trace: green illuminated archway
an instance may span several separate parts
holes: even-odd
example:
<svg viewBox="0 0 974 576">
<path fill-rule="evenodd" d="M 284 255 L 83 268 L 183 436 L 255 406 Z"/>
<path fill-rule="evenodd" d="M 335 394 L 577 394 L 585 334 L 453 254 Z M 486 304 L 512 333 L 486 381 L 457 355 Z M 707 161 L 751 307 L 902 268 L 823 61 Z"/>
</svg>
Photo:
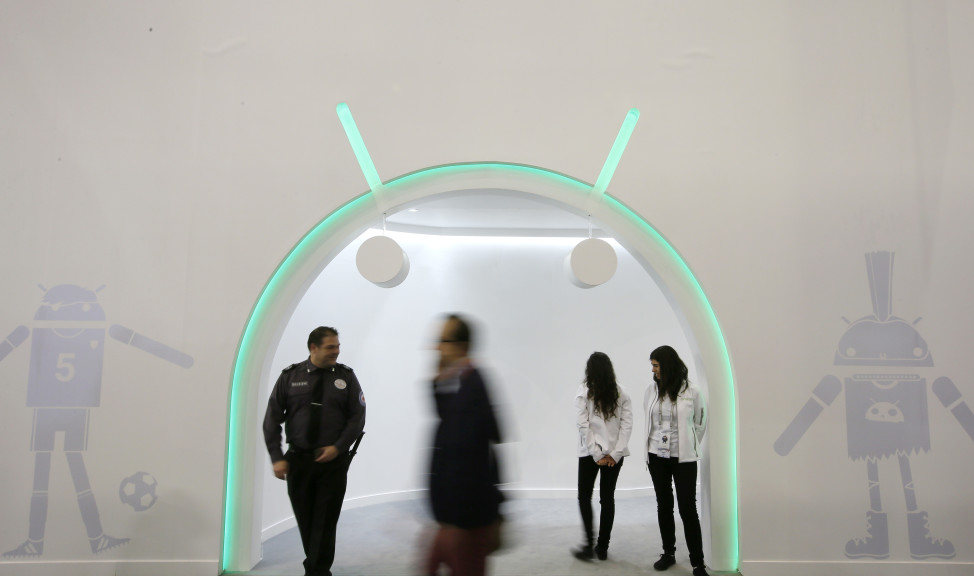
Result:
<svg viewBox="0 0 974 576">
<path fill-rule="evenodd" d="M 711 567 L 721 572 L 738 570 L 737 455 L 736 402 L 730 358 L 716 316 L 701 286 L 677 251 L 652 226 L 624 204 L 602 190 L 568 176 L 535 167 L 501 163 L 469 163 L 428 168 L 396 178 L 357 197 L 332 212 L 302 238 L 273 273 L 256 302 L 240 341 L 230 387 L 223 545 L 221 564 L 224 571 L 245 571 L 255 564 L 260 545 L 260 519 L 253 506 L 259 501 L 256 467 L 263 459 L 263 446 L 258 443 L 260 384 L 270 379 L 273 355 L 288 320 L 305 292 L 331 260 L 364 230 L 401 206 L 437 195 L 466 190 L 506 190 L 545 198 L 553 203 L 586 212 L 634 256 L 659 285 L 687 333 L 700 374 L 707 380 L 710 398 L 709 457 L 703 474 L 709 470 L 710 502 Z"/>
</svg>

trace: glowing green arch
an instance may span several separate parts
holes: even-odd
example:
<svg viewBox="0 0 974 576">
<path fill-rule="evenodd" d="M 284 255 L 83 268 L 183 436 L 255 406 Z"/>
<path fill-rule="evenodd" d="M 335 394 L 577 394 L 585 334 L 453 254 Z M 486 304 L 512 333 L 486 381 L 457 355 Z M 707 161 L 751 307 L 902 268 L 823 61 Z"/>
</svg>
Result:
<svg viewBox="0 0 974 576">
<path fill-rule="evenodd" d="M 387 213 L 429 197 L 465 190 L 507 190 L 547 199 L 553 203 L 589 214 L 640 262 L 668 298 L 691 343 L 699 373 L 708 383 L 710 397 L 709 458 L 703 471 L 710 476 L 711 567 L 722 572 L 738 570 L 737 457 L 736 401 L 730 357 L 715 314 L 704 292 L 680 254 L 651 225 L 617 199 L 588 184 L 559 173 L 529 166 L 503 163 L 472 163 L 431 167 L 399 177 L 357 197 L 332 212 L 302 238 L 273 273 L 256 301 L 238 347 L 229 397 L 223 546 L 221 564 L 223 571 L 246 571 L 256 563 L 255 552 L 260 549 L 260 517 L 253 504 L 260 499 L 256 464 L 263 461 L 263 446 L 258 442 L 260 385 L 271 378 L 270 365 L 284 328 L 304 293 L 325 267 L 352 240 Z"/>
</svg>

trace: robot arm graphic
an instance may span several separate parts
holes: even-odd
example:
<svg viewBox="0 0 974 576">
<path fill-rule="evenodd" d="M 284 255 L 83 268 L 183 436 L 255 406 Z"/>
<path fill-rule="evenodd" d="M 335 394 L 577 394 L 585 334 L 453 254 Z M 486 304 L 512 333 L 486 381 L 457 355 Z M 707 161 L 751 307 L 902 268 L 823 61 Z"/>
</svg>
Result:
<svg viewBox="0 0 974 576">
<path fill-rule="evenodd" d="M 185 353 L 181 352 L 152 339 L 135 332 L 133 330 L 117 324 L 113 324 L 109 329 L 109 335 L 114 339 L 123 343 L 128 344 L 153 355 L 184 368 L 188 368 L 192 366 L 193 362 L 193 358 Z"/>
<path fill-rule="evenodd" d="M 964 400 L 962 400 L 960 392 L 954 383 L 947 377 L 939 377 L 932 385 L 932 390 L 943 405 L 946 408 L 952 413 L 970 437 L 974 440 L 974 413 Z"/>
<path fill-rule="evenodd" d="M 842 384 L 835 376 L 825 376 L 813 391 L 811 396 L 785 430 L 775 442 L 774 449 L 780 455 L 784 456 L 788 454 L 807 431 L 815 420 L 823 411 L 824 407 L 829 406 L 841 392 Z"/>
<path fill-rule="evenodd" d="M 18 346 L 26 340 L 30 333 L 29 329 L 25 326 L 21 325 L 12 331 L 0 344 L 0 361 L 1 361 Z"/>
</svg>

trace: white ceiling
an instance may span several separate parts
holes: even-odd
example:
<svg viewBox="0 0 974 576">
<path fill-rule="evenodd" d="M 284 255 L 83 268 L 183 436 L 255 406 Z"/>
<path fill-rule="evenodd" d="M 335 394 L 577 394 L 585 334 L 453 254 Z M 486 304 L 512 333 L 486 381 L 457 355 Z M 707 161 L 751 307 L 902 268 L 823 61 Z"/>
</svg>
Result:
<svg viewBox="0 0 974 576">
<path fill-rule="evenodd" d="M 506 190 L 469 190 L 456 192 L 419 201 L 386 216 L 386 227 L 390 230 L 417 233 L 448 235 L 517 236 L 550 236 L 589 237 L 590 220 L 586 215 L 573 212 L 546 199 Z M 596 236 L 605 236 L 594 222 L 591 233 Z"/>
</svg>

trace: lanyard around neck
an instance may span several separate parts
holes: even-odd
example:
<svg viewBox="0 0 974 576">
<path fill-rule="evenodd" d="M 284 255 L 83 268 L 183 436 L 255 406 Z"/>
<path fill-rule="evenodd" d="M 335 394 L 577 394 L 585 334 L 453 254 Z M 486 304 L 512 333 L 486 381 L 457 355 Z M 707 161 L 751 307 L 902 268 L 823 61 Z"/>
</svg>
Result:
<svg viewBox="0 0 974 576">
<path fill-rule="evenodd" d="M 665 394 L 660 393 L 659 388 L 658 390 L 659 399 L 658 401 L 659 425 L 662 426 L 663 420 L 662 406 L 664 399 L 669 397 Z M 672 407 L 671 410 L 671 422 L 672 420 L 672 414 L 676 411 L 673 409 L 676 405 L 675 401 L 671 400 L 670 402 Z"/>
</svg>

